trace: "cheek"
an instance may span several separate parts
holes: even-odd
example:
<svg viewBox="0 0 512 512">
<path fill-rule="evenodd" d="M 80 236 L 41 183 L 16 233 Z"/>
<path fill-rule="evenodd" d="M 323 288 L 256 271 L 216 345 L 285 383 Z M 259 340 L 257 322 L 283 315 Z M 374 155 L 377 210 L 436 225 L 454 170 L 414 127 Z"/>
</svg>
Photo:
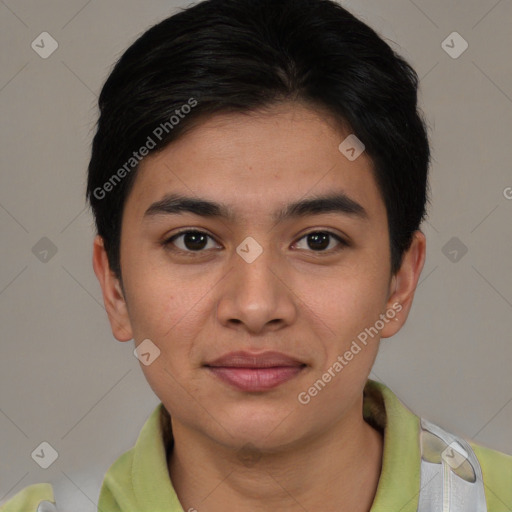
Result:
<svg viewBox="0 0 512 512">
<path fill-rule="evenodd" d="M 334 270 L 331 275 L 315 281 L 314 286 L 308 279 L 299 295 L 305 297 L 304 301 L 312 317 L 320 319 L 329 338 L 336 340 L 337 349 L 349 342 L 364 329 L 374 324 L 379 317 L 386 302 L 388 279 L 386 274 L 380 268 L 361 262 L 360 265 Z"/>
<path fill-rule="evenodd" d="M 179 267 L 174 268 L 149 261 L 138 260 L 131 265 L 127 264 L 128 270 L 125 286 L 129 308 L 130 319 L 136 336 L 153 338 L 162 341 L 174 331 L 182 329 L 182 325 L 186 324 L 190 315 L 192 315 L 202 296 L 206 285 L 199 280 L 185 277 Z"/>
<path fill-rule="evenodd" d="M 129 296 L 130 315 L 134 336 L 138 343 L 149 338 L 160 351 L 158 357 L 149 365 L 140 364 L 148 383 L 158 397 L 166 399 L 166 406 L 179 409 L 185 387 L 189 393 L 194 391 L 190 371 L 190 365 L 204 319 L 204 309 L 207 303 L 205 299 L 203 286 L 196 281 L 192 288 L 188 279 L 153 272 L 139 275 L 132 274 L 129 287 L 132 292 Z"/>
<path fill-rule="evenodd" d="M 359 396 L 370 372 L 378 351 L 379 337 L 374 328 L 385 303 L 387 279 L 370 271 L 368 266 L 364 266 L 365 271 L 358 272 L 353 267 L 350 272 L 336 274 L 336 285 L 312 287 L 308 291 L 310 299 L 305 310 L 320 329 L 316 334 L 319 340 L 318 356 L 322 350 L 322 355 L 317 358 L 315 371 L 307 381 L 302 391 L 307 394 L 311 393 L 312 400 L 314 410 L 325 417 L 336 416 L 340 411 L 332 407 L 332 403 L 351 404 L 354 396 Z"/>
<path fill-rule="evenodd" d="M 154 267 L 151 272 L 138 271 L 131 274 L 127 289 L 130 319 L 135 339 L 139 342 L 148 338 L 160 349 L 160 355 L 152 365 L 142 367 L 151 386 L 155 390 L 153 383 L 163 382 L 165 387 L 173 386 L 173 380 L 169 373 L 180 381 L 189 378 L 190 365 L 198 364 L 201 357 L 201 341 L 205 338 L 201 334 L 205 328 L 205 324 L 212 325 L 209 320 L 215 312 L 215 306 L 208 291 L 213 288 L 218 276 L 192 276 L 180 269 L 171 272 L 169 268 L 161 271 Z M 212 329 L 208 329 L 209 336 L 213 336 Z M 140 265 L 141 269 L 146 267 Z"/>
</svg>

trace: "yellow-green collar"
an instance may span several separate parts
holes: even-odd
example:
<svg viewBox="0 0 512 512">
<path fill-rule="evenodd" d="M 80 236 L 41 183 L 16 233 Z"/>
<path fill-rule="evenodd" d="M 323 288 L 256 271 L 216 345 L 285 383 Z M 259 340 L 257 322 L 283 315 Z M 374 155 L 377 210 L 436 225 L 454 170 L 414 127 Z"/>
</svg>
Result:
<svg viewBox="0 0 512 512">
<path fill-rule="evenodd" d="M 370 379 L 365 386 L 364 413 L 366 421 L 382 424 L 385 419 L 383 465 L 375 499 L 370 512 L 413 512 L 417 511 L 420 476 L 419 418 L 406 408 L 388 387 Z M 99 507 L 102 511 L 102 494 L 111 494 L 121 505 L 123 512 L 184 512 L 180 504 L 169 477 L 165 451 L 160 423 L 160 414 L 164 404 L 160 403 L 152 413 L 144 425 L 134 448 L 124 454 L 113 464 L 107 473 L 103 484 L 107 489 L 101 491 Z"/>
</svg>

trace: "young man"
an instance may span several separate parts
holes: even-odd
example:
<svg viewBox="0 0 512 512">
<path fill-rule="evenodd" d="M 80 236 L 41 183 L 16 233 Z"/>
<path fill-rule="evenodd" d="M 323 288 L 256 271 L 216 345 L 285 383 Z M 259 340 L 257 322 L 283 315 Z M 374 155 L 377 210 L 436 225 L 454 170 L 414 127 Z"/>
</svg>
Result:
<svg viewBox="0 0 512 512">
<path fill-rule="evenodd" d="M 425 213 L 429 143 L 417 106 L 417 75 L 376 33 L 331 0 L 209 0 L 176 14 L 148 31 L 126 51 L 105 83 L 99 102 L 101 112 L 89 169 L 88 194 L 97 224 L 93 261 L 114 335 L 120 341 L 134 340 L 145 376 L 161 403 L 148 419 L 134 448 L 119 458 L 106 473 L 97 508 L 102 512 L 333 511 L 367 512 L 512 511 L 512 457 L 468 442 L 413 414 L 385 386 L 368 379 L 381 339 L 394 335 L 406 322 L 425 257 L 425 238 L 419 229 Z M 2 512 L 54 510 L 52 501 L 66 510 L 48 484 L 27 488 L 4 507 Z"/>
</svg>

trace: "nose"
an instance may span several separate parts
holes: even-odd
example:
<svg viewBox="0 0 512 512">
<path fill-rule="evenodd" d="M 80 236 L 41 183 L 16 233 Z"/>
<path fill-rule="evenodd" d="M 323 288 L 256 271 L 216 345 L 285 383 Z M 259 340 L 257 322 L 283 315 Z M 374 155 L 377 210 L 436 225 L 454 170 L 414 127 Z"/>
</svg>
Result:
<svg viewBox="0 0 512 512">
<path fill-rule="evenodd" d="M 240 244 L 237 252 L 233 254 L 233 266 L 223 282 L 217 306 L 217 319 L 223 326 L 245 330 L 252 334 L 259 334 L 269 331 L 275 331 L 293 323 L 297 315 L 296 296 L 293 291 L 293 285 L 292 278 L 284 263 L 284 259 L 274 252 L 267 246 L 258 244 L 255 240 L 249 237 L 249 242 Z"/>
</svg>

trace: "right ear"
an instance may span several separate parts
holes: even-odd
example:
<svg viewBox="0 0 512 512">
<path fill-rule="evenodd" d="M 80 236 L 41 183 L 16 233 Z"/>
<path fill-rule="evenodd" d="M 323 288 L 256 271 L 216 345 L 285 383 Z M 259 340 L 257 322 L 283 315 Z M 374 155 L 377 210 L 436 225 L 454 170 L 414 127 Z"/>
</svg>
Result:
<svg viewBox="0 0 512 512">
<path fill-rule="evenodd" d="M 105 307 L 111 326 L 112 332 L 115 338 L 120 341 L 128 341 L 133 338 L 133 334 L 126 303 L 120 282 L 115 273 L 111 270 L 102 237 L 98 235 L 94 238 L 93 253 L 93 265 L 94 271 L 102 289 L 103 298 Z"/>
</svg>

